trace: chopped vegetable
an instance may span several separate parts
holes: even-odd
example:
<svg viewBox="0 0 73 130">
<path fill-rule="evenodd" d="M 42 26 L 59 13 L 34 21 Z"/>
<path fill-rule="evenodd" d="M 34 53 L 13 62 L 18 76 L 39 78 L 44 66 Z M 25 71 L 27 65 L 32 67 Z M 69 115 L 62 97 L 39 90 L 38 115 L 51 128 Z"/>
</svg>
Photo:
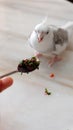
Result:
<svg viewBox="0 0 73 130">
<path fill-rule="evenodd" d="M 46 87 L 45 90 L 45 94 L 50 95 L 51 95 L 51 91 L 50 93 Z"/>
<path fill-rule="evenodd" d="M 54 73 L 51 73 L 50 76 L 50 78 L 54 78 L 55 77 Z"/>
<path fill-rule="evenodd" d="M 22 60 L 18 66 L 18 71 L 22 73 L 28 73 L 36 69 L 40 69 L 39 68 L 40 61 L 36 59 L 38 58 L 35 57 L 30 58 L 32 59 L 26 59 Z"/>
</svg>

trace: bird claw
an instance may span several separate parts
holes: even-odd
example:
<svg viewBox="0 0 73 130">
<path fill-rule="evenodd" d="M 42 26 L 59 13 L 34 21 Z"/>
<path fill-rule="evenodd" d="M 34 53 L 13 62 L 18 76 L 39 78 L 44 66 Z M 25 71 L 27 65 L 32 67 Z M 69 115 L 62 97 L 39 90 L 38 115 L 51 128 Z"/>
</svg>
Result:
<svg viewBox="0 0 73 130">
<path fill-rule="evenodd" d="M 54 63 L 58 62 L 62 60 L 62 58 L 57 55 L 56 55 L 52 57 L 51 58 L 49 61 L 50 66 L 52 67 L 54 64 Z"/>
<path fill-rule="evenodd" d="M 44 55 L 40 53 L 36 53 L 35 57 L 36 56 L 38 58 L 39 58 Z"/>
</svg>

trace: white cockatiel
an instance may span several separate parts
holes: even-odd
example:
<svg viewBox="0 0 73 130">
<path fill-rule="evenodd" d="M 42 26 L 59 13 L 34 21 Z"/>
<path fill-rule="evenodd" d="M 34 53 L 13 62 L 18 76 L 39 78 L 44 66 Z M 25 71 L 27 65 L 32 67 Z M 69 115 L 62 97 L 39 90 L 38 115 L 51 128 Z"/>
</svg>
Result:
<svg viewBox="0 0 73 130">
<path fill-rule="evenodd" d="M 30 46 L 36 50 L 39 54 L 36 55 L 39 56 L 40 56 L 40 54 L 49 56 L 50 54 L 51 56 L 51 60 L 49 61 L 50 65 L 55 64 L 53 63 L 62 59 L 60 56 L 60 55 L 67 47 L 69 43 L 69 38 L 72 33 L 73 35 L 73 23 L 71 22 L 72 23 L 67 23 L 66 25 L 61 27 L 57 27 L 53 25 L 48 25 L 47 23 L 47 19 L 44 20 L 44 21 L 39 24 L 35 26 L 35 28 L 30 36 L 29 41 Z"/>
</svg>

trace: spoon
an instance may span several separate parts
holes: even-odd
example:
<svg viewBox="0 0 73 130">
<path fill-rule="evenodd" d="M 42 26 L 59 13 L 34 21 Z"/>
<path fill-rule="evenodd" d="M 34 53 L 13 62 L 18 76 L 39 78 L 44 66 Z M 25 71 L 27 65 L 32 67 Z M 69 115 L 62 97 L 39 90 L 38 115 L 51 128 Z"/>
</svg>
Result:
<svg viewBox="0 0 73 130">
<path fill-rule="evenodd" d="M 19 72 L 24 73 L 28 73 L 33 71 L 37 69 L 39 69 L 40 62 L 36 57 L 32 57 L 32 58 L 22 60 L 18 65 L 17 68 L 17 70 L 12 71 L 1 76 L 0 75 L 0 79 L 13 74 Z"/>
</svg>

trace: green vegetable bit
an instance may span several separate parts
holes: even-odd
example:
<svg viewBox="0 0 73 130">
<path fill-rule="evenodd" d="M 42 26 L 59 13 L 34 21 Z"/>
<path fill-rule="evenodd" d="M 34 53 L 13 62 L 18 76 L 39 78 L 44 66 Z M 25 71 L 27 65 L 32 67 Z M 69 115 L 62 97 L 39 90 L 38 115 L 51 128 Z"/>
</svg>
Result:
<svg viewBox="0 0 73 130">
<path fill-rule="evenodd" d="M 45 88 L 45 92 L 47 95 L 51 95 L 51 91 L 50 93 L 47 88 Z"/>
</svg>

